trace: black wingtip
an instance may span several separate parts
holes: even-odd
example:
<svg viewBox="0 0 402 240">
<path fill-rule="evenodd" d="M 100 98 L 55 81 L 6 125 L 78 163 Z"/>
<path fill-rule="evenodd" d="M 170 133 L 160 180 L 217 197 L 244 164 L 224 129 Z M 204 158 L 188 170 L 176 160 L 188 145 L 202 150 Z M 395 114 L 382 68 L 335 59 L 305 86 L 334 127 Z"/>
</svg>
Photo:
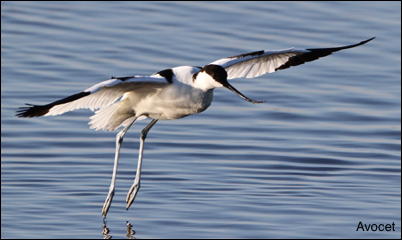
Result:
<svg viewBox="0 0 402 240">
<path fill-rule="evenodd" d="M 37 117 L 45 115 L 49 111 L 50 107 L 51 106 L 45 105 L 39 105 L 25 104 L 29 107 L 20 107 L 18 111 L 17 109 L 16 116 L 18 117 L 22 117 L 26 118 Z"/>
<path fill-rule="evenodd" d="M 361 45 L 366 43 L 376 38 L 375 36 L 359 43 L 358 45 Z"/>
<path fill-rule="evenodd" d="M 375 37 L 371 37 L 373 38 L 370 38 L 366 40 L 359 42 L 359 43 L 347 46 L 344 47 L 346 48 L 350 48 L 358 46 L 365 44 L 370 41 L 374 39 L 375 39 Z"/>
<path fill-rule="evenodd" d="M 355 44 L 338 47 L 330 48 L 323 48 L 309 49 L 305 49 L 307 50 L 318 53 L 322 53 L 319 57 L 327 56 L 328 55 L 334 52 L 336 52 L 342 50 L 356 47 L 364 44 L 376 38 L 377 37 L 373 37 Z M 313 59 L 314 60 L 317 58 Z"/>
</svg>

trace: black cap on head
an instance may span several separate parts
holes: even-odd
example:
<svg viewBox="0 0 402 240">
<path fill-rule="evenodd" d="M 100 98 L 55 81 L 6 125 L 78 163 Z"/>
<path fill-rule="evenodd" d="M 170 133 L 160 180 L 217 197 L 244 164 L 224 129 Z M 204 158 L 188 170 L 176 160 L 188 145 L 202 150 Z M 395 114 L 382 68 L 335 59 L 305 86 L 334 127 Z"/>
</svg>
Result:
<svg viewBox="0 0 402 240">
<path fill-rule="evenodd" d="M 221 83 L 224 87 L 227 82 L 227 73 L 225 69 L 218 65 L 211 64 L 204 66 L 202 70 L 200 71 L 204 71 L 209 75 L 215 80 L 220 83 Z"/>
</svg>

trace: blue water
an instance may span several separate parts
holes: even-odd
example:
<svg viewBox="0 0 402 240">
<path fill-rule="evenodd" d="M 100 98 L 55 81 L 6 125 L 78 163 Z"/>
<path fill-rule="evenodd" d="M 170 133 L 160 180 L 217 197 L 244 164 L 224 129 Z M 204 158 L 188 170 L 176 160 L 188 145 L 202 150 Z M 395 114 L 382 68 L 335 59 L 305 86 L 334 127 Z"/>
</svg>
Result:
<svg viewBox="0 0 402 240">
<path fill-rule="evenodd" d="M 401 238 L 401 229 L 401 4 L 397 2 L 1 2 L 1 177 L 1 238 L 128 238 L 364 238 Z M 139 132 L 147 122 L 143 121 L 134 126 L 126 136 L 120 161 L 115 198 L 105 222 L 110 234 L 102 236 L 101 208 L 109 187 L 114 157 L 114 132 L 93 132 L 87 124 L 91 111 L 79 110 L 56 117 L 21 119 L 15 117 L 15 111 L 26 103 L 45 104 L 78 92 L 111 76 L 150 74 L 166 68 L 182 65 L 203 65 L 223 57 L 264 49 L 331 47 L 355 43 L 373 36 L 378 37 L 366 45 L 340 52 L 314 62 L 257 78 L 233 80 L 233 85 L 252 98 L 266 100 L 266 104 L 252 105 L 224 89 L 216 89 L 213 105 L 201 114 L 173 121 L 160 121 L 149 133 L 145 149 L 141 189 L 133 206 L 125 211 L 125 197 L 135 175 Z M 365 224 L 395 224 L 395 231 L 355 231 L 360 221 Z M 136 235 L 126 236 L 126 221 L 132 224 Z"/>
</svg>

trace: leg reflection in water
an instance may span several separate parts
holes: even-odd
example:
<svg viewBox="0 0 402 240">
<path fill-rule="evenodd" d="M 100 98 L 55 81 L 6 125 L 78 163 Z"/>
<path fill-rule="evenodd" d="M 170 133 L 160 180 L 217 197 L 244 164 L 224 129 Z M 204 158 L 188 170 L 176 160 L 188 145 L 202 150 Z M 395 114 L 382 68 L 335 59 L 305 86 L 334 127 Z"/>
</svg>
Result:
<svg viewBox="0 0 402 240">
<path fill-rule="evenodd" d="M 136 232 L 135 231 L 133 228 L 133 225 L 128 221 L 126 221 L 126 235 L 127 239 L 135 239 L 135 236 L 134 236 Z M 112 235 L 108 234 L 110 233 L 110 229 L 107 226 L 106 221 L 107 220 L 103 219 L 103 226 L 102 231 L 103 239 L 112 239 Z"/>
</svg>

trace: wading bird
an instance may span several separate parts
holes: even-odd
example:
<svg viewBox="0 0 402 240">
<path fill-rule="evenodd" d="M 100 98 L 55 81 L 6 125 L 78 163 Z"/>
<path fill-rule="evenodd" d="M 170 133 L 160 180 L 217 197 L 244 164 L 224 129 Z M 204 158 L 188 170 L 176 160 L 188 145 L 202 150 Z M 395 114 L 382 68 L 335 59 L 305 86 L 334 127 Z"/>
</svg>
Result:
<svg viewBox="0 0 402 240">
<path fill-rule="evenodd" d="M 51 116 L 59 115 L 73 110 L 85 108 L 95 111 L 89 122 L 90 127 L 94 129 L 112 131 L 124 127 L 117 133 L 115 142 L 116 146 L 112 178 L 108 193 L 102 209 L 102 215 L 106 217 L 114 195 L 116 176 L 121 146 L 124 136 L 136 120 L 148 118 L 152 121 L 141 131 L 139 152 L 136 175 L 126 197 L 127 209 L 132 205 L 140 187 L 141 170 L 143 154 L 144 142 L 149 131 L 159 120 L 171 120 L 202 112 L 209 107 L 213 99 L 213 92 L 215 88 L 225 87 L 238 95 L 245 100 L 252 103 L 262 103 L 263 101 L 254 100 L 246 96 L 231 85 L 228 80 L 239 78 L 252 78 L 302 64 L 329 55 L 334 52 L 341 50 L 355 47 L 371 41 L 374 37 L 356 44 L 331 48 L 317 48 L 298 50 L 293 48 L 284 50 L 270 51 L 264 50 L 246 53 L 217 60 L 202 67 L 192 66 L 181 66 L 163 70 L 149 76 L 142 76 L 138 75 L 112 78 L 94 85 L 81 92 L 45 105 L 36 105 L 26 104 L 29 106 L 20 108 L 17 112 L 17 117 L 28 117 Z"/>
</svg>

